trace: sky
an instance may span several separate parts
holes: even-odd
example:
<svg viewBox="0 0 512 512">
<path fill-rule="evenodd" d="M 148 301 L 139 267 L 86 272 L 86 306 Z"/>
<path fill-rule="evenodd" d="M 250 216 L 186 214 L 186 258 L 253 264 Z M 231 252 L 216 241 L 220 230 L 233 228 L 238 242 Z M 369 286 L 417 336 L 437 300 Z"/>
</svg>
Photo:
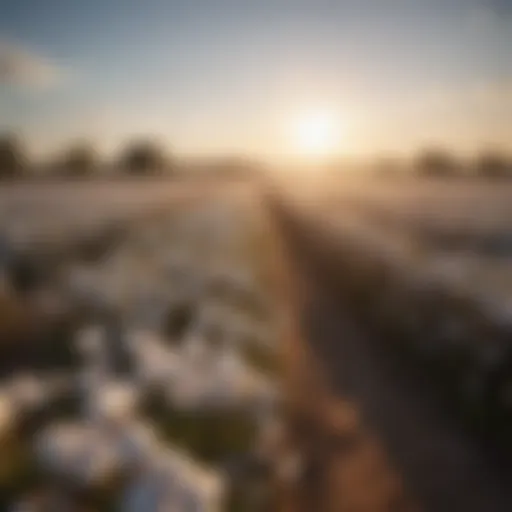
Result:
<svg viewBox="0 0 512 512">
<path fill-rule="evenodd" d="M 341 154 L 374 154 L 412 151 L 427 145 L 439 145 L 460 152 L 472 152 L 485 147 L 512 148 L 512 0 L 144 0 L 0 0 L 0 130 L 17 131 L 36 154 L 48 154 L 80 138 L 92 141 L 104 152 L 115 152 L 124 142 L 140 136 L 153 135 L 180 154 L 245 154 L 273 159 L 301 152 L 293 138 L 294 123 L 308 112 L 329 112 L 340 132 L 332 151 Z"/>
</svg>

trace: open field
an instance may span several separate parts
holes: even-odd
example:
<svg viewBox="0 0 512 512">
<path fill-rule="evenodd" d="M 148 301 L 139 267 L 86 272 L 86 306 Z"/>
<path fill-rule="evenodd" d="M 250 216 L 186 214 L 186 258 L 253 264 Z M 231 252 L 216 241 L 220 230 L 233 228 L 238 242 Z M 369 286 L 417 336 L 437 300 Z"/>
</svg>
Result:
<svg viewBox="0 0 512 512">
<path fill-rule="evenodd" d="M 204 466 L 214 470 L 212 489 L 227 485 L 230 505 L 204 510 L 371 511 L 506 511 L 512 502 L 507 486 L 512 371 L 511 327 L 506 313 L 511 256 L 508 252 L 509 184 L 418 182 L 389 183 L 342 180 L 327 184 L 283 183 L 267 189 L 246 183 L 146 181 L 9 185 L 0 190 L 4 241 L 16 259 L 30 255 L 30 262 L 47 261 L 42 254 L 59 252 L 57 260 L 39 269 L 45 278 L 28 287 L 7 292 L 17 319 L 1 339 L 11 339 L 28 311 L 39 320 L 74 311 L 73 322 L 29 330 L 4 360 L 3 376 L 12 377 L 11 366 L 34 372 L 34 358 L 45 362 L 37 371 L 67 373 L 101 369 L 74 347 L 84 328 L 106 327 L 102 345 L 108 368 L 105 389 L 117 394 L 117 366 L 131 360 L 126 376 L 140 388 L 143 406 L 128 422 L 155 424 L 168 447 L 181 447 L 198 463 L 194 473 L 200 481 Z M 288 407 L 277 408 L 281 432 L 273 423 L 264 428 L 246 415 L 248 408 L 222 410 L 220 417 L 211 405 L 222 396 L 273 399 L 276 389 Z M 51 421 L 70 421 L 79 429 L 91 405 L 106 422 L 114 421 L 98 402 L 90 380 L 81 399 L 87 407 L 76 412 L 77 398 Z M 255 450 L 259 433 L 270 438 L 271 463 L 263 470 Z M 80 239 L 102 240 L 88 256 Z M 289 322 L 293 333 L 290 339 L 275 327 Z M 188 494 L 221 502 L 195 491 L 192 478 Z M 243 488 L 248 490 L 255 508 L 248 508 Z M 17 498 L 12 482 L 4 490 Z M 32 358 L 35 339 L 41 350 Z M 205 396 L 208 407 L 197 406 Z"/>
<path fill-rule="evenodd" d="M 50 244 L 55 238 L 57 243 L 62 243 L 70 237 L 82 236 L 88 232 L 94 233 L 106 224 L 125 221 L 159 209 L 171 207 L 176 204 L 183 204 L 204 194 L 210 194 L 218 187 L 213 183 L 202 184 L 187 182 L 177 182 L 170 180 L 141 179 L 129 180 L 121 180 L 54 182 L 33 183 L 27 182 L 12 183 L 0 186 L 0 232 L 13 237 L 15 241 L 29 244 L 46 239 Z M 244 187 L 233 184 L 234 195 L 239 194 L 236 190 Z"/>
<path fill-rule="evenodd" d="M 321 178 L 316 181 L 311 177 L 312 185 L 287 187 L 287 197 L 303 211 L 315 218 L 319 224 L 329 228 L 334 236 L 343 234 L 345 230 L 358 231 L 367 244 L 366 252 L 385 250 L 395 253 L 411 271 L 445 279 L 480 301 L 495 315 L 505 321 L 510 314 L 512 293 L 512 205 L 511 200 L 512 184 L 506 180 L 493 182 L 405 179 L 393 181 L 343 178 L 323 185 Z"/>
<path fill-rule="evenodd" d="M 19 447 L 20 456 L 9 456 L 0 485 L 0 510 L 10 510 L 15 503 L 47 510 L 82 510 L 85 505 L 95 510 L 200 510 L 270 510 L 275 508 L 272 474 L 279 448 L 273 432 L 281 421 L 277 348 L 279 314 L 270 287 L 272 234 L 263 211 L 245 190 L 235 185 L 201 187 L 163 182 L 128 184 L 60 184 L 51 188 L 14 185 L 4 207 L 6 231 L 5 250 L 14 260 L 4 266 L 3 311 L 0 333 L 2 359 L 0 448 Z M 47 251 L 61 255 L 49 265 L 38 265 L 39 279 L 27 279 Z M 101 240 L 101 250 L 85 255 L 81 239 Z M 24 229 L 23 245 L 9 231 L 17 221 Z M 121 229 L 115 237 L 103 232 L 112 223 Z M 51 311 L 62 322 L 45 326 Z M 267 254 L 255 259 L 254 247 L 267 248 Z M 60 388 L 50 384 L 59 377 Z M 47 228 L 59 236 L 47 236 Z"/>
<path fill-rule="evenodd" d="M 300 315 L 301 336 L 293 340 L 296 356 L 288 371 L 304 416 L 298 427 L 298 443 L 303 446 L 311 471 L 296 489 L 298 510 L 324 510 L 349 510 L 394 511 L 407 510 L 444 511 L 509 511 L 511 502 L 509 467 L 501 445 L 495 453 L 455 412 L 456 408 L 448 398 L 448 386 L 424 363 L 425 357 L 414 357 L 395 343 L 379 325 L 372 324 L 354 308 L 354 300 L 347 282 L 350 278 L 346 272 L 343 240 L 291 209 L 278 207 L 276 215 L 281 219 L 282 230 L 295 263 L 295 302 Z M 297 371 L 299 364 L 306 366 Z M 309 362 L 304 362 L 304 352 Z"/>
</svg>

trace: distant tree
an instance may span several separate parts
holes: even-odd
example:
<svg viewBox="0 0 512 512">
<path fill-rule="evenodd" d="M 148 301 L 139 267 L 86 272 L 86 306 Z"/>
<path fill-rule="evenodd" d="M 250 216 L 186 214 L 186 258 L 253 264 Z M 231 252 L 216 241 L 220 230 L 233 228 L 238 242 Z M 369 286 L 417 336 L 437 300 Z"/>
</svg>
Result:
<svg viewBox="0 0 512 512">
<path fill-rule="evenodd" d="M 91 175 L 94 171 L 98 164 L 98 154 L 92 145 L 87 143 L 81 143 L 73 146 L 66 151 L 60 163 L 60 173 L 65 176 L 78 177 L 83 177 Z"/>
<path fill-rule="evenodd" d="M 26 165 L 26 158 L 25 153 L 19 140 L 17 137 L 11 134 L 6 134 L 4 135 L 0 135 L 0 178 L 14 178 L 21 175 Z"/>
<path fill-rule="evenodd" d="M 130 174 L 139 174 L 143 175 L 158 174 L 168 168 L 169 162 L 164 150 L 159 144 L 151 141 L 137 141 L 129 143 L 122 153 L 119 162 L 122 170 Z"/>
<path fill-rule="evenodd" d="M 479 176 L 487 178 L 497 178 L 501 177 L 512 176 L 512 158 L 506 157 L 508 156 L 498 151 L 486 151 L 478 156 L 475 163 L 475 171 Z"/>
<path fill-rule="evenodd" d="M 440 149 L 428 149 L 421 152 L 418 156 L 416 162 L 416 168 L 419 173 L 425 176 L 442 177 L 455 175 L 459 171 L 460 167 L 455 157 L 448 152 Z"/>
</svg>

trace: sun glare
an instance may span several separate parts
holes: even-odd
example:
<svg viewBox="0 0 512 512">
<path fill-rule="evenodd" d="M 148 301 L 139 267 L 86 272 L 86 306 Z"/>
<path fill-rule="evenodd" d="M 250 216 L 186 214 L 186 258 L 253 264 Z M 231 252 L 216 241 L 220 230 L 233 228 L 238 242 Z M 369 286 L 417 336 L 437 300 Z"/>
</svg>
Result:
<svg viewBox="0 0 512 512">
<path fill-rule="evenodd" d="M 333 115 L 326 112 L 317 111 L 319 112 L 310 112 L 302 115 L 296 122 L 294 130 L 295 145 L 300 152 L 308 155 L 319 156 L 330 154 L 336 150 L 339 143 L 340 133 L 340 128 L 339 124 Z"/>
</svg>

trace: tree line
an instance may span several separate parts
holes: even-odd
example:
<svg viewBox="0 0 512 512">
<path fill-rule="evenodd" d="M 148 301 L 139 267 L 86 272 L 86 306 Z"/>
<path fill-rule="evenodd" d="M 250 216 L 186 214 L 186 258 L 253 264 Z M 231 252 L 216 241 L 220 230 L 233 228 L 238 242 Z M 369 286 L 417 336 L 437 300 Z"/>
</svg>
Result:
<svg viewBox="0 0 512 512">
<path fill-rule="evenodd" d="M 512 156 L 497 150 L 483 151 L 468 161 L 460 158 L 448 150 L 437 148 L 428 148 L 419 152 L 406 167 L 411 171 L 412 175 L 439 178 L 459 177 L 504 178 L 512 177 Z M 163 146 L 151 139 L 138 139 L 127 143 L 109 166 L 118 174 L 131 175 L 157 175 L 175 172 L 175 167 L 172 158 Z M 99 174 L 100 168 L 106 166 L 93 144 L 86 142 L 79 142 L 71 145 L 45 166 L 44 172 L 37 174 L 49 176 L 74 177 L 87 177 Z M 33 170 L 36 166 L 30 161 L 22 141 L 12 134 L 0 135 L 0 179 L 13 179 L 35 175 Z M 378 161 L 375 167 L 380 174 L 392 176 L 405 166 L 403 161 L 388 158 Z M 220 162 L 224 173 L 234 169 L 250 167 L 246 162 L 234 160 Z"/>
<path fill-rule="evenodd" d="M 400 169 L 406 169 L 413 176 L 433 178 L 446 178 L 457 177 L 493 179 L 498 178 L 512 178 L 512 155 L 499 150 L 483 150 L 471 158 L 461 158 L 448 150 L 435 148 L 428 148 L 420 151 L 408 162 L 404 163 L 392 158 L 385 158 L 378 161 L 375 167 L 380 174 L 390 176 L 396 175 Z"/>
<path fill-rule="evenodd" d="M 468 161 L 459 159 L 454 155 L 447 151 L 438 149 L 430 149 L 422 152 L 418 155 L 415 166 L 419 174 L 426 176 L 438 177 L 463 176 L 471 175 L 489 178 L 512 177 L 512 157 L 503 152 L 495 150 L 490 150 L 482 151 L 472 159 Z"/>
<path fill-rule="evenodd" d="M 121 174 L 144 175 L 164 174 L 173 170 L 172 158 L 160 144 L 150 139 L 141 139 L 128 142 L 109 166 Z M 48 176 L 77 177 L 87 177 L 99 173 L 99 169 L 105 166 L 100 154 L 92 144 L 87 142 L 79 142 L 72 145 L 63 151 L 44 166 L 40 174 Z M 13 134 L 0 135 L 0 179 L 13 179 L 31 176 L 38 165 L 31 161 L 21 140 Z"/>
</svg>

